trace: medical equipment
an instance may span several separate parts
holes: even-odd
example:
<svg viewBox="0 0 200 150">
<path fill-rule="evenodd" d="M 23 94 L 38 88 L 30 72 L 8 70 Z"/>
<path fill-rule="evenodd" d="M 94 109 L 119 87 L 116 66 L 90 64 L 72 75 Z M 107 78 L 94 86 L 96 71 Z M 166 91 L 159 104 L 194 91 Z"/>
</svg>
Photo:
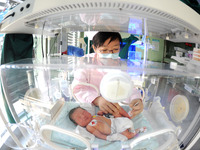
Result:
<svg viewBox="0 0 200 150">
<path fill-rule="evenodd" d="M 161 4 L 160 4 L 159 0 L 144 1 L 134 0 L 135 1 L 129 0 L 125 2 L 118 0 L 117 1 L 109 0 L 98 1 L 98 0 L 92 1 L 88 0 L 64 1 L 65 0 L 53 1 L 50 3 L 46 0 L 42 1 L 38 0 L 30 1 L 32 0 L 26 0 L 26 1 L 12 10 L 5 16 L 1 26 L 1 32 L 6 33 L 25 33 L 50 35 L 54 35 L 55 33 L 59 33 L 59 29 L 63 27 L 70 31 L 86 31 L 99 30 L 129 32 L 134 31 L 138 25 L 141 21 L 136 22 L 132 20 L 135 20 L 145 18 L 147 19 L 148 28 L 148 32 L 157 33 L 161 34 L 165 38 L 167 34 L 169 35 L 173 35 L 177 33 L 181 33 L 186 31 L 192 33 L 190 38 L 171 36 L 169 40 L 176 42 L 180 41 L 183 42 L 194 42 L 199 43 L 199 36 L 198 36 L 200 28 L 198 22 L 195 20 L 199 20 L 199 15 L 193 10 L 180 1 L 166 0 Z M 180 6 L 178 8 L 174 6 Z M 197 35 L 193 34 L 196 33 Z"/>
<path fill-rule="evenodd" d="M 175 122 L 179 122 L 184 120 L 187 116 L 189 112 L 189 103 L 187 97 L 186 97 L 182 95 L 177 95 L 174 97 L 173 98 L 170 105 L 170 114 L 172 118 L 173 121 Z"/>
<path fill-rule="evenodd" d="M 131 81 L 131 76 L 127 73 L 119 71 L 115 71 L 106 74 L 101 81 L 100 88 L 100 92 L 102 96 L 106 99 L 111 102 L 122 102 L 129 98 L 133 92 L 133 88 L 139 88 L 141 91 L 142 89 L 142 100 L 144 99 L 144 95 L 145 95 L 144 89 L 140 86 L 138 85 L 134 85 L 134 82 Z M 129 103 L 131 102 L 127 102 L 125 103 Z"/>
<path fill-rule="evenodd" d="M 14 77 L 13 75 L 5 76 L 9 73 L 14 71 L 15 73 L 22 72 L 26 75 L 27 70 L 33 69 L 34 74 L 35 88 L 38 88 L 42 92 L 42 97 L 45 97 L 49 99 L 41 99 L 45 102 L 51 103 L 56 101 L 61 103 L 61 107 L 58 109 L 56 114 L 51 118 L 48 114 L 36 113 L 32 113 L 22 109 L 20 113 L 24 113 L 24 117 L 20 117 L 19 110 L 16 110 L 16 104 L 21 105 L 21 100 L 15 102 L 13 106 L 15 111 L 12 112 L 17 118 L 20 122 L 24 122 L 24 121 L 34 129 L 37 134 L 41 128 L 40 134 L 36 137 L 55 149 L 69 148 L 77 147 L 78 148 L 82 142 L 81 147 L 87 148 L 85 147 L 91 148 L 93 144 L 97 144 L 99 148 L 108 149 L 116 147 L 120 148 L 124 145 L 130 146 L 131 149 L 140 148 L 146 148 L 150 146 L 154 149 L 177 149 L 182 143 L 187 143 L 186 139 L 193 134 L 198 131 L 197 125 L 199 120 L 198 118 L 199 112 L 198 108 L 193 106 L 198 105 L 198 93 L 193 93 L 189 94 L 186 90 L 180 89 L 183 83 L 189 85 L 193 79 L 198 81 L 198 74 L 190 73 L 184 75 L 180 72 L 169 70 L 159 69 L 152 66 L 152 62 L 147 68 L 142 68 L 135 66 L 134 62 L 128 60 L 121 63 L 121 66 L 100 66 L 94 62 L 92 64 L 92 58 L 76 58 L 68 56 L 69 57 L 63 57 L 61 61 L 59 58 L 50 58 L 46 61 L 34 60 L 33 61 L 23 60 L 4 65 L 1 66 L 1 71 L 2 77 L 8 77 L 3 83 L 5 91 L 9 91 L 9 88 L 14 86 L 6 86 Z M 133 119 L 133 121 L 135 128 L 139 128 L 142 126 L 147 126 L 147 132 L 136 137 L 125 143 L 103 141 L 97 138 L 88 140 L 88 138 L 80 135 L 75 132 L 76 126 L 68 119 L 65 117 L 72 108 L 82 104 L 69 99 L 63 100 L 62 95 L 57 93 L 63 91 L 60 88 L 60 80 L 64 80 L 60 74 L 61 73 L 74 72 L 74 70 L 85 70 L 98 69 L 99 71 L 112 72 L 118 70 L 128 73 L 131 77 L 132 80 L 139 79 L 143 81 L 143 87 L 148 89 L 149 92 L 153 90 L 156 96 L 150 97 L 143 113 L 139 116 Z M 193 109 L 189 109 L 188 115 L 184 115 L 181 122 L 174 121 L 171 116 L 170 103 L 174 101 L 173 98 L 175 93 L 170 93 L 169 88 L 176 88 L 179 94 L 187 96 L 190 107 L 194 107 Z M 128 106 L 122 104 L 126 111 L 130 111 Z M 174 107 L 173 110 L 175 114 L 180 107 Z M 55 91 L 59 96 L 57 100 L 54 95 Z M 6 92 L 8 98 L 13 93 Z M 93 108 L 87 107 L 86 110 L 90 109 L 94 112 Z M 12 90 L 14 91 L 18 90 L 17 86 Z M 194 119 L 190 117 L 194 113 L 195 115 Z M 24 81 L 18 80 L 17 84 Z M 18 97 L 17 92 L 15 92 L 15 97 Z M 25 91 L 24 96 L 24 101 L 26 97 Z M 28 86 L 27 91 L 31 91 Z M 79 146 L 77 146 L 77 141 L 79 141 Z M 26 81 L 28 78 L 22 78 Z M 22 99 L 22 95 L 18 98 Z M 56 88 L 58 90 L 51 90 Z M 189 120 L 191 123 L 187 124 Z M 35 62 L 33 64 L 29 62 Z M 129 68 L 126 64 L 129 64 Z M 78 85 L 84 85 L 83 83 Z M 54 91 L 51 94 L 50 91 Z"/>
<path fill-rule="evenodd" d="M 144 44 L 144 65 L 140 62 L 122 61 L 120 66 L 111 65 L 107 67 L 96 64 L 92 64 L 92 58 L 61 57 L 56 59 L 45 57 L 43 61 L 37 60 L 25 60 L 1 66 L 1 75 L 4 93 L 13 117 L 17 123 L 24 122 L 31 126 L 34 124 L 35 132 L 38 133 L 41 126 L 41 136 L 48 137 L 55 130 L 61 132 L 61 136 L 65 133 L 78 138 L 90 149 L 92 147 L 88 140 L 79 135 L 75 134 L 69 126 L 65 129 L 60 129 L 59 124 L 55 124 L 55 120 L 61 120 L 61 114 L 66 115 L 63 108 L 66 108 L 68 103 L 63 101 L 62 105 L 51 118 L 48 114 L 32 113 L 36 116 L 32 116 L 26 109 L 18 109 L 21 104 L 19 100 L 24 98 L 25 94 L 30 88 L 26 71 L 33 70 L 33 78 L 35 82 L 34 86 L 40 90 L 45 101 L 49 103 L 60 102 L 59 98 L 63 99 L 60 83 L 59 73 L 65 71 L 67 75 L 72 74 L 72 78 L 66 78 L 69 91 L 74 88 L 70 84 L 73 77 L 73 71 L 77 69 L 97 69 L 103 71 L 112 71 L 118 69 L 130 74 L 132 80 L 142 82 L 142 87 L 149 90 L 144 94 L 150 97 L 145 105 L 144 117 L 138 117 L 135 119 L 144 122 L 148 122 L 152 132 L 131 141 L 128 145 L 119 143 L 110 143 L 110 147 L 107 141 L 100 141 L 98 144 L 99 149 L 104 148 L 113 149 L 115 144 L 120 148 L 129 147 L 133 149 L 142 143 L 145 148 L 149 147 L 148 139 L 153 138 L 154 146 L 159 149 L 187 149 L 191 148 L 200 136 L 199 127 L 200 120 L 199 117 L 200 113 L 199 104 L 199 71 L 194 69 L 189 73 L 189 69 L 181 70 L 171 70 L 166 66 L 156 63 L 151 63 L 146 60 L 147 56 L 148 44 Z M 169 35 L 169 40 L 176 42 L 178 41 L 185 42 L 194 42 L 199 43 L 200 26 L 197 20 L 200 20 L 200 16 L 194 11 L 180 1 L 170 0 L 162 0 L 161 4 L 159 0 L 150 0 L 146 1 L 140 0 L 115 1 L 111 0 L 77 0 L 73 1 L 57 0 L 51 1 L 51 3 L 47 0 L 27 0 L 13 9 L 5 16 L 1 24 L 0 31 L 3 33 L 27 33 L 54 36 L 65 30 L 67 31 L 117 31 L 131 33 L 135 33 L 135 27 L 138 26 L 140 32 L 145 32 L 143 37 L 145 40 L 148 34 L 156 33 L 165 39 L 166 35 Z M 181 107 L 173 107 L 170 113 L 170 103 L 175 101 L 171 99 L 177 95 L 183 95 L 188 98 L 189 107 L 181 119 L 177 121 L 176 112 Z M 59 139 L 53 140 L 48 138 L 43 138 L 47 143 L 56 149 L 64 149 Z M 191 33 L 191 38 L 185 38 L 180 36 L 177 38 L 175 34 L 187 31 Z M 66 99 L 68 101 L 74 101 L 69 93 Z M 152 78 L 156 79 L 154 84 L 150 83 Z M 77 83 L 77 85 L 85 85 L 88 83 Z M 68 141 L 67 145 L 71 145 L 71 141 Z M 188 108 L 187 101 L 184 105 Z M 177 90 L 177 93 L 169 92 Z M 143 21 L 144 27 L 140 26 Z M 46 130 L 50 130 L 50 132 L 43 132 Z M 73 146 L 68 147 L 73 149 Z"/>
<path fill-rule="evenodd" d="M 100 88 L 101 94 L 103 97 L 111 102 L 120 102 L 126 99 L 131 96 L 132 92 L 133 85 L 130 83 L 130 79 L 131 79 L 129 75 L 125 73 L 117 72 L 110 74 L 109 73 L 105 75 L 101 81 Z"/>
</svg>

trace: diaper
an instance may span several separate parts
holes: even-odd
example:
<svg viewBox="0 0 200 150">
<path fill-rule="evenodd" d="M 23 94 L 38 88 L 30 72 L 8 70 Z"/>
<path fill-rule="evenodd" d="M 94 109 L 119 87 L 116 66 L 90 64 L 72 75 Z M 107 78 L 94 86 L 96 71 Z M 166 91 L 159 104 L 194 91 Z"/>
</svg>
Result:
<svg viewBox="0 0 200 150">
<path fill-rule="evenodd" d="M 127 129 L 134 130 L 133 123 L 130 119 L 122 117 L 117 117 L 119 118 L 110 118 L 111 122 L 111 134 L 120 133 L 126 130 Z"/>
</svg>

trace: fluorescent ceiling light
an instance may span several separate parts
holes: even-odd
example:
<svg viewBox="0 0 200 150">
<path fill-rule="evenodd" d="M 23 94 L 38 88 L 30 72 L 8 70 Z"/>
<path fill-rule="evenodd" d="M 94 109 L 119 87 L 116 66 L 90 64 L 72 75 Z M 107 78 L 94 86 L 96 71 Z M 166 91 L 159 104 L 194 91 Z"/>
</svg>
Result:
<svg viewBox="0 0 200 150">
<path fill-rule="evenodd" d="M 5 8 L 6 7 L 0 6 L 0 10 L 4 10 Z"/>
<path fill-rule="evenodd" d="M 0 0 L 0 2 L 5 3 L 8 1 L 6 0 Z"/>
</svg>

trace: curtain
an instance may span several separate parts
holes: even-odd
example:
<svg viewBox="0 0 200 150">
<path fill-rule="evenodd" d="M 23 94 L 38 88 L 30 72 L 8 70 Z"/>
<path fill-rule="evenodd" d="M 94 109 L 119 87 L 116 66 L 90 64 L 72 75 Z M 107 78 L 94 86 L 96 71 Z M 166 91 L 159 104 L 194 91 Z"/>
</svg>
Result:
<svg viewBox="0 0 200 150">
<path fill-rule="evenodd" d="M 120 58 L 125 59 L 129 58 L 128 57 L 128 52 L 130 45 L 138 40 L 138 38 L 133 35 L 131 35 L 127 38 L 123 38 L 122 41 L 124 43 L 126 43 L 124 47 L 122 49 L 119 54 Z"/>
</svg>

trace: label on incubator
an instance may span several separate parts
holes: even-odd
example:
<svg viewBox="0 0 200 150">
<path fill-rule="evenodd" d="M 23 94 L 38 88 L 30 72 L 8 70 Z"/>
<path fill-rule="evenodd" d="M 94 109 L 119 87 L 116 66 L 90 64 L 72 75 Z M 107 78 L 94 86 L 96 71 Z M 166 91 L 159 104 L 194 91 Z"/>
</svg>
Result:
<svg viewBox="0 0 200 150">
<path fill-rule="evenodd" d="M 193 88 L 189 87 L 186 83 L 184 87 L 188 92 L 192 93 L 192 89 Z"/>
</svg>

